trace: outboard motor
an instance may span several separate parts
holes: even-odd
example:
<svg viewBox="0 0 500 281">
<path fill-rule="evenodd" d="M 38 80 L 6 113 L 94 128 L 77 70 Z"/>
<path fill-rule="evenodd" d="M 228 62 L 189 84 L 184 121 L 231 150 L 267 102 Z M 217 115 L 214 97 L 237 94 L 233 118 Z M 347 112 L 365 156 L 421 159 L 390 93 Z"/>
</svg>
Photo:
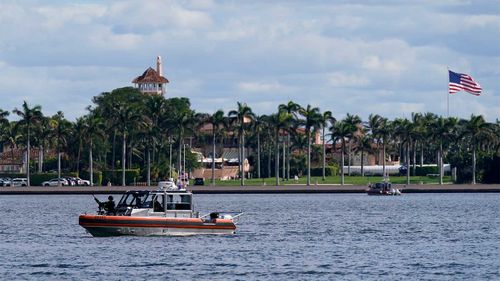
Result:
<svg viewBox="0 0 500 281">
<path fill-rule="evenodd" d="M 219 218 L 219 213 L 217 212 L 213 212 L 208 216 L 210 216 L 210 220 L 212 220 L 212 221 L 218 218 Z"/>
</svg>

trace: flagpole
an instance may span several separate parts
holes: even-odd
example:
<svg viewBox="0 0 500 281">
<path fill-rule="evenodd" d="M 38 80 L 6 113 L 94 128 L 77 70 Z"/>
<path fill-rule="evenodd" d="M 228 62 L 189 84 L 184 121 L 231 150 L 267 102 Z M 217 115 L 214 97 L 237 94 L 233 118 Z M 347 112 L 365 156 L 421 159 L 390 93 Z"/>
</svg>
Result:
<svg viewBox="0 0 500 281">
<path fill-rule="evenodd" d="M 449 116 L 449 95 L 450 97 L 449 90 L 449 67 L 447 67 L 448 73 L 448 81 L 447 90 L 448 88 L 447 95 L 447 119 Z"/>
</svg>

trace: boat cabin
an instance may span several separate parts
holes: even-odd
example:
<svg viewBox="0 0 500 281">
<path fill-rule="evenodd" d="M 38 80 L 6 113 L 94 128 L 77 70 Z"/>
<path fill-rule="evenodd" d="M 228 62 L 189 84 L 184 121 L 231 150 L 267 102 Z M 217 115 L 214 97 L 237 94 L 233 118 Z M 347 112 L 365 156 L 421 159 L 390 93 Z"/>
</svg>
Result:
<svg viewBox="0 0 500 281">
<path fill-rule="evenodd" d="M 116 207 L 116 215 L 127 216 L 155 216 L 178 217 L 194 217 L 198 215 L 193 210 L 192 197 L 192 193 L 184 190 L 178 190 L 174 191 L 168 190 L 161 190 L 159 191 L 127 191 L 122 197 Z"/>
<path fill-rule="evenodd" d="M 373 190 L 383 191 L 387 191 L 391 190 L 391 183 L 389 182 L 380 182 L 378 183 L 373 184 L 369 187 Z"/>
</svg>

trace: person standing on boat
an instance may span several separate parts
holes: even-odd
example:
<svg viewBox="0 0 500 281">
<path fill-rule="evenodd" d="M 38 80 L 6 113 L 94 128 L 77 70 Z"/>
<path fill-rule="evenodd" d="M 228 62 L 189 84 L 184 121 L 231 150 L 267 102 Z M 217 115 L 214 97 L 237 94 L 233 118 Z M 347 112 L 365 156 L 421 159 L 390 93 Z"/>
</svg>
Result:
<svg viewBox="0 0 500 281">
<path fill-rule="evenodd" d="M 103 208 L 107 215 L 108 214 L 115 214 L 116 210 L 115 209 L 115 202 L 112 200 L 114 199 L 113 196 L 109 196 L 108 199 L 108 201 L 104 202 L 99 201 L 94 195 L 95 202 L 96 201 L 99 206 L 99 208 Z"/>
</svg>

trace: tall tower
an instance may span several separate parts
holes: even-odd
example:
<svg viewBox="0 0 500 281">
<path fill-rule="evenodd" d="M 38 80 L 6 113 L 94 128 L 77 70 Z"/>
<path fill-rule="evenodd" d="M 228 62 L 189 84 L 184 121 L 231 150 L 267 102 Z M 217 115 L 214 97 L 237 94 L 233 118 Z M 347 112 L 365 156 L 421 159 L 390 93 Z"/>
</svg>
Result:
<svg viewBox="0 0 500 281">
<path fill-rule="evenodd" d="M 164 77 L 162 75 L 162 65 L 161 58 L 159 55 L 157 58 L 157 65 L 156 70 L 150 67 L 140 76 L 136 77 L 132 82 L 136 88 L 138 88 L 142 93 L 149 94 L 159 94 L 164 95 L 166 92 L 166 84 L 170 82 Z"/>
</svg>

